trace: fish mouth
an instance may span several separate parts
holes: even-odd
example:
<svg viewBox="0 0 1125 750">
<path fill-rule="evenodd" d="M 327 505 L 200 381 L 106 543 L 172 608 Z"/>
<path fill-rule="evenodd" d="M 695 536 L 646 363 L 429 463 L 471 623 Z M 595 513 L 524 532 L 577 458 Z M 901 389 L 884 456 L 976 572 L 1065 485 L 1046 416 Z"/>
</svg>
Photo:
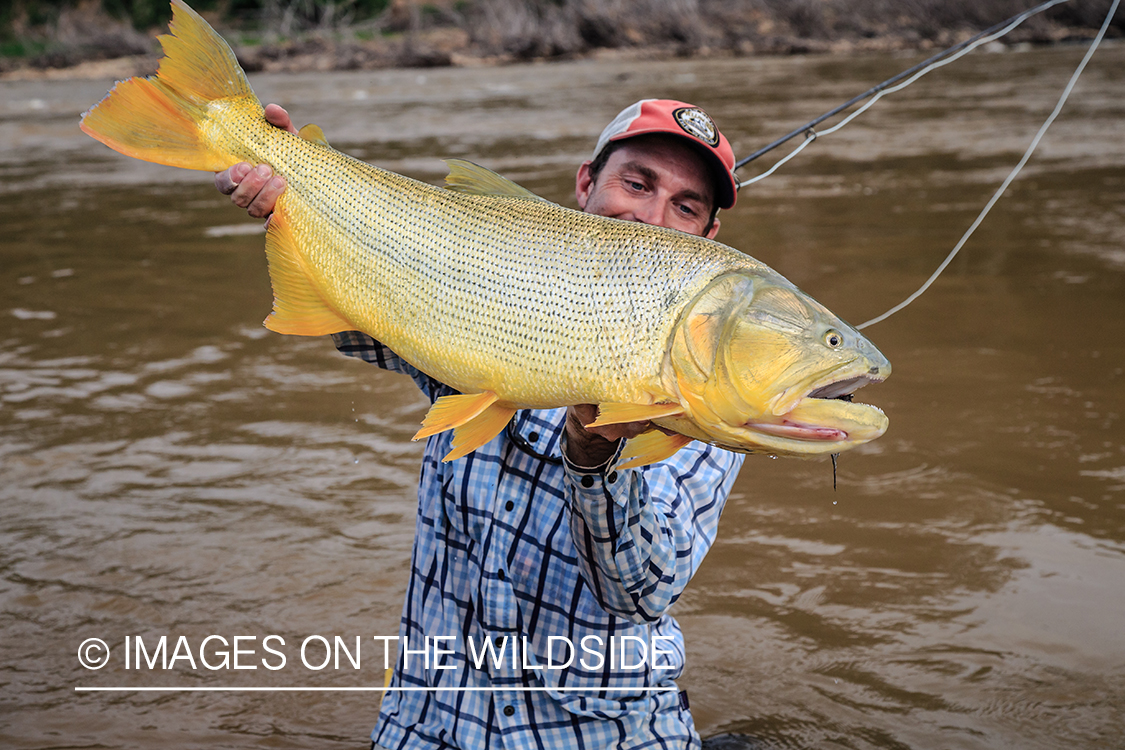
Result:
<svg viewBox="0 0 1125 750">
<path fill-rule="evenodd" d="M 837 399 L 852 402 L 855 391 L 869 384 L 882 382 L 887 377 L 875 375 L 871 373 L 843 379 L 818 387 L 806 394 L 805 398 L 824 399 Z"/>
<path fill-rule="evenodd" d="M 778 416 L 775 421 L 748 421 L 743 426 L 759 433 L 785 439 L 816 442 L 843 442 L 850 438 L 873 439 L 867 435 L 874 429 L 880 434 L 886 429 L 886 418 L 881 410 L 872 405 L 853 402 L 855 391 L 867 385 L 884 381 L 887 375 L 873 368 L 862 374 L 847 376 L 816 385 L 795 403 L 791 410 Z M 843 401 L 848 406 L 839 405 L 829 406 L 824 402 Z"/>
</svg>

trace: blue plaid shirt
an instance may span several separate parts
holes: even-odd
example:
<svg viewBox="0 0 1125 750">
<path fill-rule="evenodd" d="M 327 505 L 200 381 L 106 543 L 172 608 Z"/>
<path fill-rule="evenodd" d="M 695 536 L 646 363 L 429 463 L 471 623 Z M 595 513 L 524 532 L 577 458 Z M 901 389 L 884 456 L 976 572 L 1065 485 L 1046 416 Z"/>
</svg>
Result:
<svg viewBox="0 0 1125 750">
<path fill-rule="evenodd" d="M 399 651 L 391 687 L 474 689 L 386 692 L 371 740 L 385 748 L 686 748 L 699 746 L 699 737 L 674 682 L 684 670 L 684 641 L 677 623 L 668 613 L 714 541 L 719 517 L 744 456 L 695 442 L 665 462 L 630 471 L 580 470 L 561 461 L 566 409 L 518 411 L 508 430 L 464 458 L 444 464 L 441 459 L 450 449 L 451 431 L 430 437 L 420 474 L 419 505 L 410 575 L 399 633 Z M 332 336 L 341 352 L 411 376 L 430 400 L 455 392 L 414 368 L 366 334 L 349 332 Z"/>
</svg>

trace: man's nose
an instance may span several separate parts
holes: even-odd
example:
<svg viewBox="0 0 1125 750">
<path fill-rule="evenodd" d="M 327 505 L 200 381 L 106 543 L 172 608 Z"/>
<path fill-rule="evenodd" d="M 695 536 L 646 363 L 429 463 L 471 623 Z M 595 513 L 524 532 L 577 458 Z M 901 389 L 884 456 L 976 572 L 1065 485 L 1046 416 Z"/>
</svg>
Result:
<svg viewBox="0 0 1125 750">
<path fill-rule="evenodd" d="M 660 201 L 656 200 L 647 200 L 634 207 L 633 213 L 635 221 L 656 226 L 665 226 L 665 215 Z"/>
</svg>

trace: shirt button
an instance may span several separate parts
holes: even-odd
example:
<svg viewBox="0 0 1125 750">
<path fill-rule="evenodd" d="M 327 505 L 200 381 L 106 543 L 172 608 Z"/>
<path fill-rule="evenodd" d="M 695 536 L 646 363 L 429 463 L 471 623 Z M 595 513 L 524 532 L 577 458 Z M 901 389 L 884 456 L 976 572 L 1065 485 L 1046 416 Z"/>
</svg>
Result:
<svg viewBox="0 0 1125 750">
<path fill-rule="evenodd" d="M 530 442 L 537 442 L 540 436 L 537 432 L 533 431 L 528 434 Z"/>
<path fill-rule="evenodd" d="M 506 576 L 504 570 L 500 569 L 497 574 L 499 579 L 499 580 L 504 581 L 506 580 Z"/>
<path fill-rule="evenodd" d="M 589 475 L 584 475 L 581 479 L 581 483 L 583 487 L 588 488 L 592 487 L 594 483 L 593 477 Z"/>
<path fill-rule="evenodd" d="M 617 482 L 618 477 L 617 472 L 611 472 L 607 478 L 610 484 Z"/>
<path fill-rule="evenodd" d="M 512 501 L 507 501 L 505 504 L 505 509 L 508 511 L 512 511 L 514 508 L 514 502 Z"/>
<path fill-rule="evenodd" d="M 510 717 L 514 715 L 515 711 L 514 707 L 510 705 L 504 707 L 503 711 L 504 715 Z"/>
</svg>

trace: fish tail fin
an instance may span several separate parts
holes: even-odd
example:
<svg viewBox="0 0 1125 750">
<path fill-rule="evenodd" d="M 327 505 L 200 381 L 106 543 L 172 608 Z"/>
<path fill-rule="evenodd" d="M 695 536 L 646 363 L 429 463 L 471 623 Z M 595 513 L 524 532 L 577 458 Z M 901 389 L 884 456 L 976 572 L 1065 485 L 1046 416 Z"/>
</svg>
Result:
<svg viewBox="0 0 1125 750">
<path fill-rule="evenodd" d="M 123 154 L 146 161 L 195 170 L 220 171 L 242 160 L 210 142 L 202 127 L 214 102 L 226 99 L 243 99 L 242 105 L 261 107 L 230 47 L 200 16 L 180 0 L 171 0 L 173 15 L 169 34 L 159 37 L 164 53 L 156 76 L 145 78 L 135 77 L 116 84 L 106 97 L 83 115 L 80 128 L 89 135 Z"/>
</svg>

